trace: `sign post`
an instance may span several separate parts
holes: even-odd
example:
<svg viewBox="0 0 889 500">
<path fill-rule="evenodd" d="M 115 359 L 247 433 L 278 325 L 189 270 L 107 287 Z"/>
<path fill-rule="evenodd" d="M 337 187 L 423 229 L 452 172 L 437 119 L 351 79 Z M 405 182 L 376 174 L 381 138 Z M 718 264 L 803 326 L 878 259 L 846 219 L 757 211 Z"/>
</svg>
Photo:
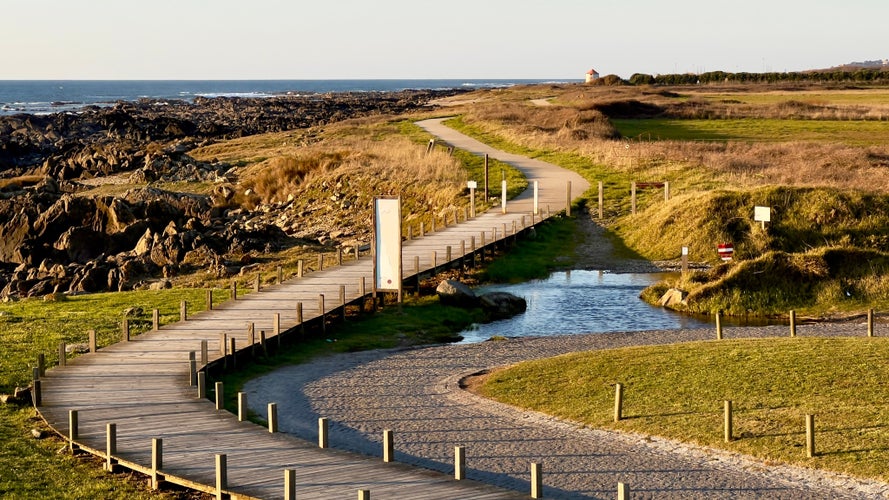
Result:
<svg viewBox="0 0 889 500">
<path fill-rule="evenodd" d="M 539 212 L 539 183 L 536 179 L 533 183 L 533 214 L 538 216 Z"/>
<path fill-rule="evenodd" d="M 688 272 L 688 254 L 689 250 L 687 246 L 683 246 L 681 249 L 681 272 L 684 274 Z"/>
<path fill-rule="evenodd" d="M 385 198 L 379 197 L 374 199 L 374 291 L 397 291 L 399 305 L 402 301 L 403 297 L 402 268 L 402 250 L 401 227 L 401 198 Z"/>
<path fill-rule="evenodd" d="M 731 261 L 733 257 L 733 243 L 720 243 L 717 247 L 717 251 L 720 258 L 724 261 Z"/>
<path fill-rule="evenodd" d="M 765 229 L 765 223 L 771 221 L 771 208 L 764 206 L 754 206 L 754 221 L 761 222 L 761 226 L 764 231 Z"/>
</svg>

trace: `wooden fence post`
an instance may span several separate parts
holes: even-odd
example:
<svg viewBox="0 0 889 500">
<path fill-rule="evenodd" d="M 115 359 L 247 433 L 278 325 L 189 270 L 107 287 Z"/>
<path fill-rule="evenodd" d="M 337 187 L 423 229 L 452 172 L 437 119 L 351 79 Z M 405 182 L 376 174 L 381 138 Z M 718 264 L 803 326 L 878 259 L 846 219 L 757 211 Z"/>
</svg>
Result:
<svg viewBox="0 0 889 500">
<path fill-rule="evenodd" d="M 394 439 L 392 430 L 387 429 L 383 431 L 383 461 L 387 463 L 394 461 Z"/>
<path fill-rule="evenodd" d="M 465 480 L 465 447 L 461 446 L 455 446 L 455 480 Z"/>
<path fill-rule="evenodd" d="M 111 473 L 115 473 L 117 470 L 117 461 L 114 457 L 117 453 L 117 439 L 116 424 L 112 423 L 108 423 L 106 426 L 106 458 L 104 466 L 104 470 Z"/>
<path fill-rule="evenodd" d="M 261 273 L 257 273 L 255 277 L 254 286 L 254 292 L 259 292 L 261 289 Z"/>
<path fill-rule="evenodd" d="M 159 309 L 154 308 L 152 312 L 152 326 L 154 331 L 156 331 L 160 330 L 159 313 Z"/>
<path fill-rule="evenodd" d="M 345 285 L 340 285 L 339 292 L 340 303 L 341 311 L 341 319 L 344 323 L 346 320 L 346 289 Z"/>
<path fill-rule="evenodd" d="M 867 316 L 867 337 L 874 337 L 874 310 L 872 309 L 868 309 Z"/>
<path fill-rule="evenodd" d="M 717 340 L 722 340 L 723 338 L 723 333 L 721 321 L 721 312 L 717 311 L 715 315 L 716 327 L 716 336 Z"/>
<path fill-rule="evenodd" d="M 281 284 L 283 281 L 283 266 L 281 265 L 277 265 L 277 278 L 276 280 L 277 284 Z"/>
<path fill-rule="evenodd" d="M 237 291 L 237 282 L 233 280 L 231 283 L 231 299 L 233 300 L 237 300 L 238 296 Z"/>
<path fill-rule="evenodd" d="M 187 302 L 183 300 L 183 301 L 180 302 L 180 321 L 187 321 Z"/>
<path fill-rule="evenodd" d="M 623 390 L 623 385 L 619 383 L 615 385 L 615 393 L 614 416 L 614 421 L 617 422 L 622 419 L 622 412 Z"/>
<path fill-rule="evenodd" d="M 228 489 L 227 464 L 227 454 L 215 454 L 216 472 L 216 497 L 221 500 L 223 497 L 223 490 Z"/>
<path fill-rule="evenodd" d="M 39 377 L 41 377 L 45 376 L 45 354 L 43 353 L 38 353 L 37 358 L 37 365 Z"/>
<path fill-rule="evenodd" d="M 731 442 L 733 439 L 733 431 L 732 400 L 724 400 L 724 438 L 725 442 Z"/>
<path fill-rule="evenodd" d="M 279 313 L 274 313 L 273 318 L 273 334 L 277 336 L 281 334 L 281 314 Z"/>
<path fill-rule="evenodd" d="M 58 350 L 58 365 L 61 367 L 66 365 L 66 343 L 64 342 L 60 342 Z"/>
<path fill-rule="evenodd" d="M 543 498 L 542 469 L 541 464 L 532 462 L 531 465 L 531 498 L 536 499 Z"/>
<path fill-rule="evenodd" d="M 200 348 L 201 356 L 200 360 L 202 366 L 206 366 L 208 363 L 208 340 L 201 340 Z"/>
<path fill-rule="evenodd" d="M 636 182 L 634 181 L 632 182 L 631 183 L 631 214 L 635 215 L 637 206 L 636 199 Z"/>
<path fill-rule="evenodd" d="M 805 417 L 806 433 L 806 443 L 807 457 L 812 458 L 816 456 L 815 439 L 815 416 L 811 414 L 807 414 Z"/>
<path fill-rule="evenodd" d="M 604 218 L 604 189 L 603 182 L 599 180 L 598 185 L 598 217 L 600 220 Z"/>
<path fill-rule="evenodd" d="M 795 338 L 796 334 L 796 315 L 795 310 L 790 310 L 789 314 L 790 322 L 790 336 Z"/>
<path fill-rule="evenodd" d="M 75 443 L 79 436 L 79 427 L 78 410 L 69 410 L 69 440 L 68 447 L 69 451 L 73 453 L 78 447 Z"/>
<path fill-rule="evenodd" d="M 299 259 L 297 262 L 297 277 L 299 278 L 303 278 L 304 272 L 304 263 L 303 259 Z"/>
<path fill-rule="evenodd" d="M 206 372 L 201 370 L 198 374 L 198 393 L 197 395 L 198 399 L 206 399 L 207 395 L 206 394 Z"/>
<path fill-rule="evenodd" d="M 296 500 L 296 471 L 293 469 L 285 469 L 284 474 L 284 500 Z"/>
<path fill-rule="evenodd" d="M 318 256 L 318 262 L 317 266 L 319 271 L 323 270 L 324 268 L 324 257 L 323 253 L 319 253 Z"/>
<path fill-rule="evenodd" d="M 42 403 L 42 381 L 40 380 L 33 381 L 32 400 L 35 408 L 41 407 Z"/>
<path fill-rule="evenodd" d="M 370 500 L 370 491 L 368 490 L 358 490 L 358 500 Z"/>
<path fill-rule="evenodd" d="M 328 436 L 329 438 L 329 426 L 328 419 L 324 417 L 318 418 L 318 444 L 319 448 L 326 449 L 329 444 Z"/>
<path fill-rule="evenodd" d="M 159 472 L 163 467 L 163 442 L 162 438 L 153 438 L 152 441 L 151 476 L 151 488 L 155 490 L 159 489 L 163 477 Z"/>
<path fill-rule="evenodd" d="M 122 334 L 122 341 L 126 342 L 130 341 L 130 331 L 129 322 L 128 318 L 123 318 L 121 326 Z"/>
<path fill-rule="evenodd" d="M 572 188 L 571 181 L 567 181 L 567 187 L 566 210 L 566 215 L 570 218 L 572 214 L 571 212 L 572 194 L 571 192 Z"/>
<path fill-rule="evenodd" d="M 247 412 L 248 408 L 247 403 L 247 393 L 240 391 L 237 393 L 238 407 L 238 421 L 243 422 L 247 420 Z"/>
<path fill-rule="evenodd" d="M 213 293 L 212 288 L 208 288 L 205 292 L 206 308 L 207 311 L 211 311 L 213 308 Z"/>
<path fill-rule="evenodd" d="M 196 353 L 193 351 L 189 351 L 188 355 L 189 373 L 189 385 L 193 387 L 197 386 L 197 368 Z"/>
<path fill-rule="evenodd" d="M 322 334 L 326 334 L 326 322 L 325 309 L 324 298 L 325 300 L 324 294 L 319 294 L 318 304 L 318 308 L 322 326 Z"/>
<path fill-rule="evenodd" d="M 278 420 L 277 403 L 268 403 L 267 408 L 268 429 L 270 433 L 278 433 Z"/>
<path fill-rule="evenodd" d="M 298 302 L 296 307 L 297 313 L 297 323 L 300 327 L 301 334 L 305 335 L 305 327 L 303 319 L 303 302 Z"/>
<path fill-rule="evenodd" d="M 619 481 L 617 489 L 617 500 L 630 500 L 630 489 L 628 485 Z"/>
<path fill-rule="evenodd" d="M 215 410 L 224 410 L 223 382 L 216 382 L 214 387 L 215 389 Z"/>
<path fill-rule="evenodd" d="M 98 348 L 97 343 L 97 337 L 96 332 L 93 328 L 88 331 L 88 339 L 89 349 L 91 353 L 96 353 Z"/>
</svg>

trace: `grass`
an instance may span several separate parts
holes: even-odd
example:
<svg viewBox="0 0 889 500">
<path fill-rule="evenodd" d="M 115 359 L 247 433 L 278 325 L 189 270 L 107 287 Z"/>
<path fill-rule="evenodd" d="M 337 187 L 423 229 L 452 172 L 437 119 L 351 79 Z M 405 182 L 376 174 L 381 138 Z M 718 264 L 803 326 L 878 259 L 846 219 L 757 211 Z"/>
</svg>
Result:
<svg viewBox="0 0 889 500">
<path fill-rule="evenodd" d="M 889 477 L 884 464 L 889 458 L 889 387 L 882 382 L 889 365 L 889 338 L 776 339 L 718 341 L 586 352 L 520 364 L 491 374 L 480 389 L 481 394 L 512 405 L 546 413 L 592 427 L 655 435 L 751 455 L 769 463 L 782 462 L 886 481 Z M 806 459 L 804 421 L 805 414 L 816 414 L 817 457 Z M 723 443 L 723 400 L 734 401 L 734 435 L 741 438 Z M 624 420 L 613 422 L 614 384 L 624 385 Z"/>
<path fill-rule="evenodd" d="M 204 304 L 204 289 L 176 289 L 162 291 L 119 292 L 76 296 L 53 302 L 31 299 L 0 305 L 0 393 L 11 393 L 14 388 L 28 385 L 30 381 L 30 367 L 36 366 L 37 353 L 45 353 L 48 367 L 57 363 L 58 344 L 63 341 L 70 345 L 87 342 L 87 329 L 96 329 L 100 348 L 119 340 L 124 310 L 138 306 L 144 313 L 131 318 L 131 334 L 137 334 L 151 328 L 151 309 L 159 308 L 161 324 L 178 321 L 179 301 L 185 300 L 192 304 Z M 31 407 L 0 406 L 0 479 L 0 497 L 43 499 L 50 493 L 55 498 L 174 498 L 181 496 L 174 492 L 160 493 L 148 490 L 145 482 L 134 481 L 132 474 L 111 475 L 102 471 L 100 465 L 91 457 L 73 457 L 56 453 L 63 446 L 60 439 L 35 440 L 29 435 L 32 428 L 46 429 Z M 223 301 L 223 293 L 216 293 L 213 298 L 216 303 Z"/>
<path fill-rule="evenodd" d="M 883 121 L 790 120 L 765 119 L 709 120 L 679 119 L 613 119 L 612 123 L 623 136 L 643 140 L 714 141 L 771 142 L 773 143 L 797 141 L 836 142 L 852 146 L 884 145 L 889 139 L 889 122 Z"/>
<path fill-rule="evenodd" d="M 551 219 L 535 227 L 535 236 L 523 240 L 515 247 L 492 262 L 479 273 L 479 278 L 485 281 L 498 282 L 519 282 L 546 278 L 554 270 L 571 266 L 575 247 L 580 243 L 581 237 L 577 230 L 576 219 L 560 217 Z"/>
</svg>

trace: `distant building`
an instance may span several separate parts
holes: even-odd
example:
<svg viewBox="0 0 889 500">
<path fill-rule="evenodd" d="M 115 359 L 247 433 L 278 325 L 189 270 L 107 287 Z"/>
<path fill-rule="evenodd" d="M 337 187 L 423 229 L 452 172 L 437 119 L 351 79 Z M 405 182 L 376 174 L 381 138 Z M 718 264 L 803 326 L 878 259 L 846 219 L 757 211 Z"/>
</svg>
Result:
<svg viewBox="0 0 889 500">
<path fill-rule="evenodd" d="M 589 83 L 599 78 L 599 74 L 595 69 L 591 69 L 586 73 L 585 82 Z"/>
</svg>

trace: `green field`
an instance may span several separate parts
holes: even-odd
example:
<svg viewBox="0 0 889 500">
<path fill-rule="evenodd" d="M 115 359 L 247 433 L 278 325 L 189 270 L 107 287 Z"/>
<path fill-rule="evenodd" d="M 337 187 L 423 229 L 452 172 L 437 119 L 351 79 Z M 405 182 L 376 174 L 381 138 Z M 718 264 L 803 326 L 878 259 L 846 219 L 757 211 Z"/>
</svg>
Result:
<svg viewBox="0 0 889 500">
<path fill-rule="evenodd" d="M 792 120 L 772 119 L 749 119 L 733 120 L 723 119 L 711 120 L 689 119 L 611 119 L 612 123 L 624 137 L 636 140 L 711 141 L 776 142 L 836 142 L 854 146 L 865 146 L 889 143 L 889 121 Z"/>
<path fill-rule="evenodd" d="M 884 481 L 889 477 L 885 465 L 889 459 L 889 386 L 883 382 L 889 366 L 889 338 L 849 338 L 819 339 L 799 338 L 716 341 L 576 353 L 549 359 L 527 362 L 492 374 L 481 390 L 482 394 L 509 404 L 542 412 L 590 426 L 660 436 L 751 455 L 766 461 L 780 461 L 808 467 L 823 468 Z M 805 458 L 805 414 L 816 414 L 816 458 Z M 734 440 L 725 444 L 723 437 L 723 400 L 733 400 Z M 624 385 L 623 421 L 613 422 L 615 383 Z"/>
</svg>

